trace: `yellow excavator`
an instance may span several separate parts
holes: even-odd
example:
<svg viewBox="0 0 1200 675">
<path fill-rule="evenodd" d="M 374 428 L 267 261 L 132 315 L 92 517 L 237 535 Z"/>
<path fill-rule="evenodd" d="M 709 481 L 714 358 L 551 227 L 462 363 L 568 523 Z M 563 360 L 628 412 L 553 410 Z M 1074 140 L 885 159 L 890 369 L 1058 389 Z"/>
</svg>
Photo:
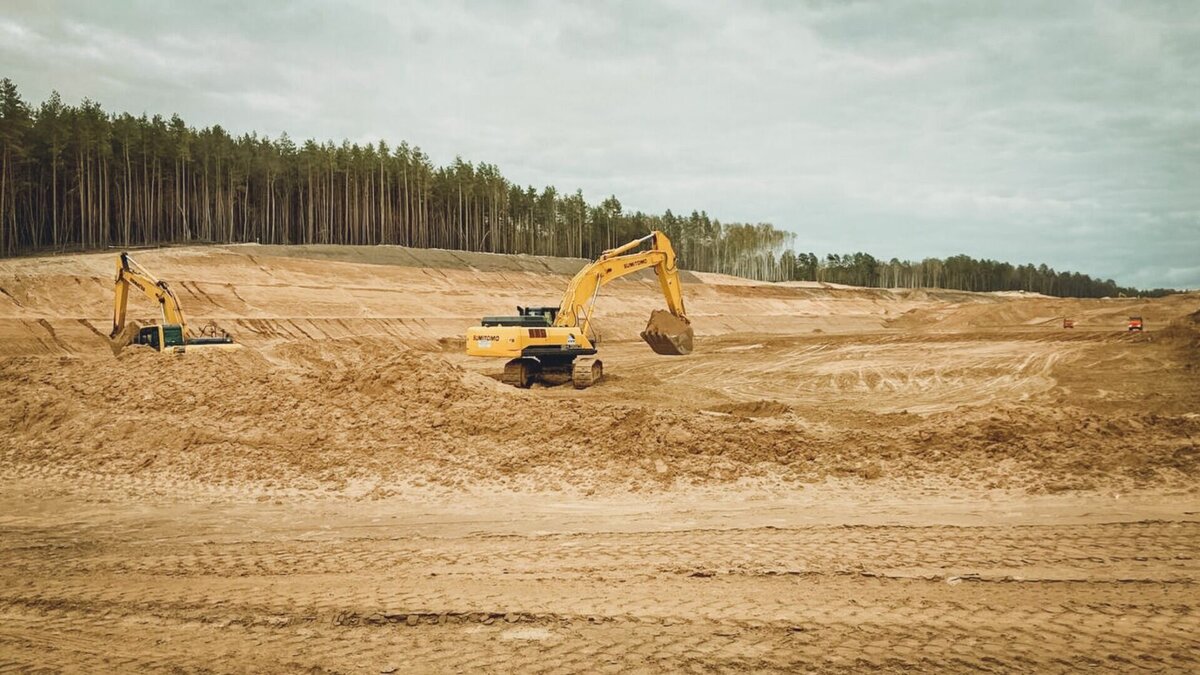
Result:
<svg viewBox="0 0 1200 675">
<path fill-rule="evenodd" d="M 130 344 L 147 345 L 160 352 L 168 351 L 183 352 L 189 348 L 240 348 L 227 333 L 219 332 L 213 323 L 201 330 L 201 335 L 193 336 L 188 327 L 179 301 L 167 283 L 156 278 L 135 261 L 126 253 L 122 251 L 116 265 L 115 294 L 112 332 L 109 336 L 119 348 Z M 156 325 L 140 327 L 133 336 L 125 335 L 128 298 L 131 287 L 139 290 L 145 295 L 159 304 L 162 319 Z"/>
<path fill-rule="evenodd" d="M 550 385 L 572 382 L 576 389 L 586 388 L 602 378 L 603 365 L 596 355 L 596 339 L 589 329 L 600 287 L 617 278 L 649 268 L 654 268 L 669 310 L 655 310 L 641 336 L 656 353 L 664 355 L 687 355 L 693 350 L 694 333 L 685 311 L 675 254 L 669 239 L 659 230 L 619 247 L 604 251 L 598 259 L 587 265 L 573 277 L 558 307 L 518 307 L 518 316 L 500 316 L 484 317 L 480 326 L 468 328 L 466 342 L 467 355 L 508 358 L 501 381 L 519 387 L 528 389 L 535 381 Z"/>
</svg>

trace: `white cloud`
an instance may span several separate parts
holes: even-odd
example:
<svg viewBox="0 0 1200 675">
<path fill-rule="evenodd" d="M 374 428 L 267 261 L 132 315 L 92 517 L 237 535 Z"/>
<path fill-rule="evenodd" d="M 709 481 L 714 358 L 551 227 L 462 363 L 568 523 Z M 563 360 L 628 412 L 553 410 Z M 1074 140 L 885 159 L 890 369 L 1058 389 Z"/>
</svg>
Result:
<svg viewBox="0 0 1200 675">
<path fill-rule="evenodd" d="M 797 245 L 808 250 L 866 250 L 885 256 L 917 257 L 957 253 L 1070 266 L 1127 283 L 1200 285 L 1193 261 L 1200 249 L 1200 23 L 1187 4 L 1102 2 L 1012 3 L 863 1 L 842 3 L 646 2 L 565 4 L 556 2 L 446 3 L 380 2 L 270 4 L 160 3 L 20 3 L 0 19 L 0 51 L 8 74 L 35 100 L 57 87 L 69 101 L 88 96 L 115 110 L 179 113 L 193 125 L 219 123 L 236 133 L 254 130 L 272 137 L 409 141 L 443 162 L 456 156 L 495 163 L 515 182 L 584 190 L 593 199 L 615 192 L 628 207 L 655 211 L 704 209 L 723 220 L 771 221 L 800 233 Z"/>
</svg>

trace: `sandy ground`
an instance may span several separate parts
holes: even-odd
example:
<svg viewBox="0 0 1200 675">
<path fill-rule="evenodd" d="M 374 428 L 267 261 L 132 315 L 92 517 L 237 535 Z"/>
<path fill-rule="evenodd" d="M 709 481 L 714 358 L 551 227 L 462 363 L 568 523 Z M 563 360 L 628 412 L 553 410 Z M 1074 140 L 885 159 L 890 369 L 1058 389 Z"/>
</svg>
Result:
<svg viewBox="0 0 1200 675">
<path fill-rule="evenodd" d="M 698 338 L 692 356 L 658 357 L 636 338 L 651 310 L 662 305 L 652 277 L 607 286 L 597 323 L 607 379 L 590 389 L 505 387 L 496 380 L 502 364 L 461 354 L 464 327 L 518 304 L 553 304 L 579 261 L 373 248 L 236 246 L 141 252 L 139 261 L 173 283 L 195 326 L 212 321 L 235 335 L 246 349 L 177 355 L 108 348 L 113 253 L 0 261 L 0 532 L 0 670 L 242 672 L 683 671 L 908 670 L 1200 670 L 1200 295 L 1084 301 L 1022 295 L 768 285 L 709 274 L 687 274 L 685 295 Z M 1123 332 L 1130 314 L 1146 318 L 1147 333 Z M 135 298 L 131 315 L 152 320 L 152 308 Z"/>
</svg>

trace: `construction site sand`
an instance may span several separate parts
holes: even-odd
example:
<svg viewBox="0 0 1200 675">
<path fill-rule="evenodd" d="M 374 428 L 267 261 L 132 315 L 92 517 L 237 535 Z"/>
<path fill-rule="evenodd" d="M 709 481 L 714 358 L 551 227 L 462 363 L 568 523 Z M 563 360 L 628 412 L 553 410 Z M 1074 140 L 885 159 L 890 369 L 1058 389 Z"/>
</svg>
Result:
<svg viewBox="0 0 1200 675">
<path fill-rule="evenodd" d="M 481 316 L 522 304 L 551 304 L 581 261 L 379 248 L 238 246 L 147 251 L 137 257 L 172 284 L 195 325 L 212 320 L 247 346 L 245 350 L 164 355 L 136 347 L 114 354 L 108 340 L 112 253 L 0 262 L 0 379 L 6 391 L 0 417 L 5 473 L 89 475 L 132 485 L 243 485 L 257 489 L 344 490 L 353 485 L 376 485 L 374 495 L 421 485 L 451 489 L 650 490 L 751 480 L 770 485 L 807 484 L 833 477 L 943 482 L 1034 491 L 1193 484 L 1200 456 L 1196 356 L 1185 317 L 1200 305 L 1195 294 L 1156 300 L 1069 300 L 1031 296 L 759 284 L 712 274 L 688 275 L 686 298 L 698 348 L 689 356 L 658 356 L 636 339 L 645 319 L 663 303 L 653 276 L 613 282 L 601 297 L 596 324 L 608 377 L 591 390 L 506 388 L 496 380 L 501 363 L 463 356 L 461 334 Z M 1123 321 L 1130 313 L 1146 317 L 1148 333 L 1126 334 Z M 155 308 L 138 298 L 130 315 L 152 322 Z M 1073 332 L 1060 328 L 1063 315 L 1077 319 Z"/>
<path fill-rule="evenodd" d="M 195 326 L 213 321 L 237 337 L 245 349 L 158 354 L 145 347 L 110 349 L 113 253 L 0 260 L 0 672 L 834 672 L 1030 672 L 1078 670 L 1200 670 L 1200 494 L 1200 295 L 1161 299 L 1066 300 L 1032 295 L 845 288 L 819 284 L 765 284 L 713 274 L 687 274 L 683 285 L 696 345 L 688 356 L 658 356 L 637 337 L 651 311 L 664 305 L 653 276 L 606 285 L 596 319 L 607 377 L 589 389 L 502 386 L 499 362 L 464 356 L 462 332 L 484 315 L 555 302 L 581 261 L 380 248 L 239 246 L 136 251 L 138 260 L 172 284 Z M 149 302 L 134 298 L 129 313 L 139 323 L 157 319 Z M 1125 332 L 1131 313 L 1145 317 L 1147 333 Z"/>
</svg>

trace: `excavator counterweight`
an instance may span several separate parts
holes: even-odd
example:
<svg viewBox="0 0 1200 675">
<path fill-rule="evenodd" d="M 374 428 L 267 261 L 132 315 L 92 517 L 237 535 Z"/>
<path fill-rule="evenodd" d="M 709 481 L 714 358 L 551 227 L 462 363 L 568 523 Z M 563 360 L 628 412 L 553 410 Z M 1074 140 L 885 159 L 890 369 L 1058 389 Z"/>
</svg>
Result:
<svg viewBox="0 0 1200 675">
<path fill-rule="evenodd" d="M 488 316 L 480 324 L 467 330 L 466 348 L 468 355 L 509 358 L 501 381 L 520 387 L 529 387 L 535 381 L 551 385 L 572 382 L 576 388 L 585 388 L 602 378 L 603 364 L 596 356 L 596 340 L 590 328 L 596 300 L 602 286 L 618 278 L 646 269 L 654 269 L 667 304 L 668 310 L 654 310 L 641 336 L 656 353 L 666 355 L 687 355 L 693 350 L 694 333 L 685 311 L 675 254 L 670 242 L 662 232 L 654 231 L 646 236 L 605 252 L 596 260 L 587 265 L 572 278 L 558 307 L 518 307 L 518 316 Z"/>
</svg>

